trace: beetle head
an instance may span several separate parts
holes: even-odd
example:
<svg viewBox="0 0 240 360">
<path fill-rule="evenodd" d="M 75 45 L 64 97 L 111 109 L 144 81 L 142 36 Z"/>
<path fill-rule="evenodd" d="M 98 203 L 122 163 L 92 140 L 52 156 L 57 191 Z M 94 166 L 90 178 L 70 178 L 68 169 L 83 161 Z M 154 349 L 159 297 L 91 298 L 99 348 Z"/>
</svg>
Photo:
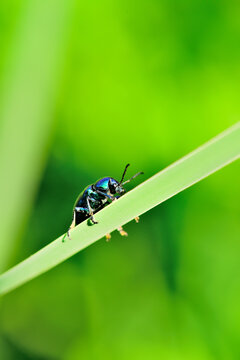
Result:
<svg viewBox="0 0 240 360">
<path fill-rule="evenodd" d="M 121 195 L 125 193 L 126 192 L 124 188 L 123 187 L 124 184 L 128 183 L 139 175 L 142 174 L 143 174 L 143 172 L 139 172 L 133 176 L 129 179 L 125 181 L 123 181 L 128 167 L 131 164 L 127 164 L 125 168 L 120 182 L 119 182 L 112 178 L 110 178 L 108 184 L 110 193 L 112 194 L 116 194 L 117 193 Z"/>
<path fill-rule="evenodd" d="M 108 184 L 110 193 L 113 195 L 117 194 L 116 193 L 121 195 L 125 193 L 125 189 L 123 187 L 119 182 L 112 178 L 110 178 Z"/>
</svg>

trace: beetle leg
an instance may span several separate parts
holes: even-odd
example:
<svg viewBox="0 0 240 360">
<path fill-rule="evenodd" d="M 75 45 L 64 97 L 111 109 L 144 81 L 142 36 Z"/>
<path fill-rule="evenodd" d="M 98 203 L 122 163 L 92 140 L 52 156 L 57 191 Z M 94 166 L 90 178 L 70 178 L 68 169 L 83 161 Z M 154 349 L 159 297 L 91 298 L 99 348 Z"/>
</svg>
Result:
<svg viewBox="0 0 240 360">
<path fill-rule="evenodd" d="M 99 224 L 98 223 L 95 219 L 94 220 L 93 211 L 90 205 L 89 198 L 89 197 L 86 198 L 88 209 L 90 216 L 91 221 L 95 224 Z"/>
<path fill-rule="evenodd" d="M 106 241 L 109 242 L 111 238 L 111 235 L 112 234 L 108 233 L 104 236 L 106 236 Z"/>
<path fill-rule="evenodd" d="M 73 214 L 73 219 L 71 224 L 68 230 L 65 234 L 62 239 L 62 242 L 65 242 L 66 235 L 70 241 L 71 240 L 70 235 L 70 230 L 74 228 L 75 226 L 75 218 L 76 214 L 75 216 L 75 210 Z"/>
<path fill-rule="evenodd" d="M 115 197 L 105 193 L 97 189 L 95 190 L 98 194 L 102 195 L 107 198 L 113 201 L 117 199 Z"/>
<path fill-rule="evenodd" d="M 119 226 L 117 229 L 121 235 L 122 236 L 128 236 L 128 233 L 123 230 L 122 226 Z"/>
</svg>

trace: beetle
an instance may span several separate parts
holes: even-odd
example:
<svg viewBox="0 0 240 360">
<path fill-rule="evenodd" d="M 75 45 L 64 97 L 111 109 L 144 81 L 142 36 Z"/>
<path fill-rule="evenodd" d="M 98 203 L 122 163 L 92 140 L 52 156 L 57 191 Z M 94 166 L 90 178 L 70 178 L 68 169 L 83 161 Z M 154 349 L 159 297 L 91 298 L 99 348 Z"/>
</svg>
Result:
<svg viewBox="0 0 240 360">
<path fill-rule="evenodd" d="M 110 202 L 117 200 L 117 199 L 127 191 L 122 186 L 128 183 L 139 175 L 144 173 L 143 172 L 139 172 L 134 175 L 130 179 L 123 182 L 127 169 L 130 164 L 126 164 L 125 168 L 120 182 L 111 177 L 105 177 L 100 179 L 94 184 L 87 186 L 79 195 L 74 205 L 73 212 L 72 222 L 67 232 L 62 239 L 63 243 L 66 236 L 70 239 L 70 230 L 79 224 L 89 218 L 93 224 L 99 223 L 94 219 L 94 214 L 104 208 Z M 123 237 L 128 235 L 121 226 L 117 229 Z M 110 234 L 106 234 L 107 241 L 111 238 Z M 139 216 L 134 219 L 138 222 Z"/>
</svg>

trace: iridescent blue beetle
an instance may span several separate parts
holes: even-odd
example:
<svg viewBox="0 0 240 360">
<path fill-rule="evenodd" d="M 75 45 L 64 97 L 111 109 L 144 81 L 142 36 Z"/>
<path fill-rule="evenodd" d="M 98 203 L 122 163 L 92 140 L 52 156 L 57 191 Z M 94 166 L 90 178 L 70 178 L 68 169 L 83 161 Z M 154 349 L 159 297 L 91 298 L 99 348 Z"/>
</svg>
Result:
<svg viewBox="0 0 240 360">
<path fill-rule="evenodd" d="M 88 186 L 81 192 L 76 201 L 74 205 L 73 212 L 73 216 L 72 223 L 69 228 L 67 232 L 64 236 L 62 242 L 66 236 L 70 239 L 69 231 L 85 220 L 90 218 L 90 219 L 93 224 L 98 224 L 93 215 L 107 205 L 110 201 L 114 201 L 126 192 L 122 185 L 128 183 L 139 175 L 144 173 L 143 172 L 139 172 L 132 177 L 128 181 L 123 182 L 125 174 L 127 169 L 130 164 L 127 164 L 125 168 L 120 182 L 110 177 L 106 177 L 99 180 L 94 184 Z M 127 236 L 127 233 L 119 226 L 118 230 L 122 236 Z M 108 241 L 111 236 L 107 233 L 106 237 Z M 138 222 L 139 218 L 138 217 L 134 219 Z"/>
</svg>

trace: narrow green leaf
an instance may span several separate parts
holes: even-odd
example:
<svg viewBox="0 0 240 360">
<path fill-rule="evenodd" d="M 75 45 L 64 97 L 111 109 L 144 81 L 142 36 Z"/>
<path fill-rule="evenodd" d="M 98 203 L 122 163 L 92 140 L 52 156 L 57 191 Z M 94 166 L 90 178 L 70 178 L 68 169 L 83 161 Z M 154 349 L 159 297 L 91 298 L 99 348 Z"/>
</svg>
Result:
<svg viewBox="0 0 240 360">
<path fill-rule="evenodd" d="M 4 294 L 50 269 L 101 238 L 107 233 L 130 221 L 135 217 L 142 214 L 183 190 L 187 188 L 221 168 L 240 157 L 240 123 L 237 124 L 188 155 L 173 164 L 129 192 L 119 200 L 108 206 L 95 215 L 100 224 L 93 226 L 88 226 L 85 221 L 71 231 L 71 236 L 72 240 L 68 240 L 64 243 L 61 242 L 62 236 L 57 239 L 36 253 L 0 276 L 0 294 Z"/>
</svg>

